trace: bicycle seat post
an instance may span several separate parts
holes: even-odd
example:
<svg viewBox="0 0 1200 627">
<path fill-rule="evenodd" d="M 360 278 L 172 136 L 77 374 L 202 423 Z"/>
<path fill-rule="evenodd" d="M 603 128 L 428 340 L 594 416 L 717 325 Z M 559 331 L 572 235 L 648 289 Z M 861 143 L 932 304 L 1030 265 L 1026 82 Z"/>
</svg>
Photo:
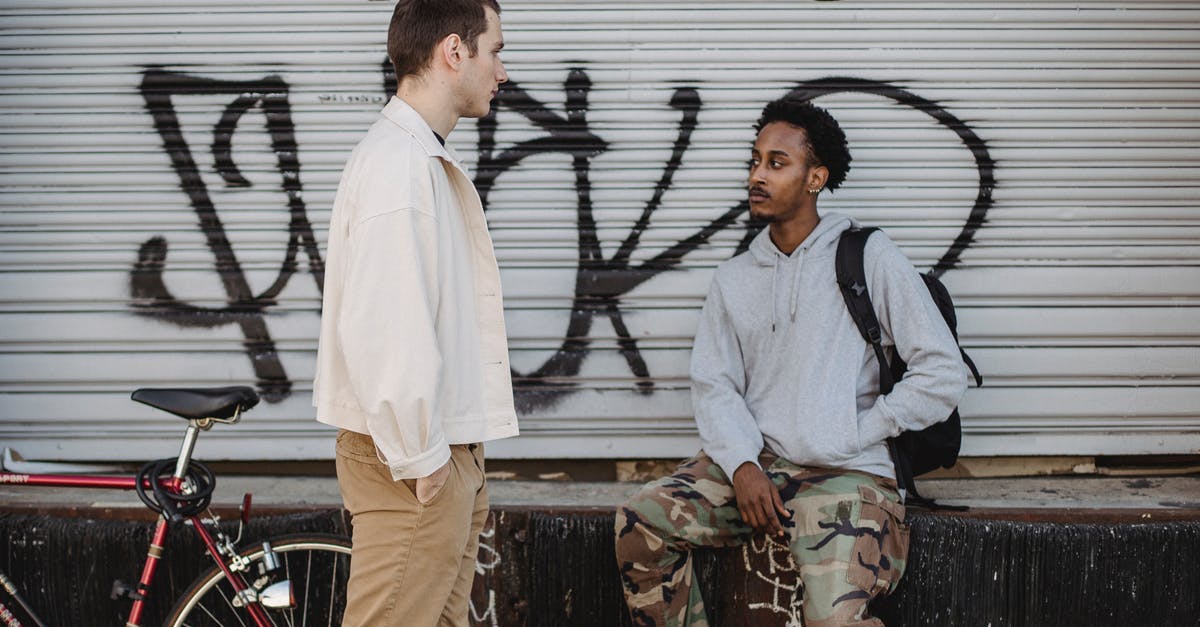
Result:
<svg viewBox="0 0 1200 627">
<path fill-rule="evenodd" d="M 197 439 L 199 433 L 202 428 L 201 421 L 195 420 L 188 420 L 188 426 L 180 451 L 173 476 L 178 481 L 182 481 L 186 475 Z M 206 423 L 208 419 L 204 419 Z"/>
</svg>

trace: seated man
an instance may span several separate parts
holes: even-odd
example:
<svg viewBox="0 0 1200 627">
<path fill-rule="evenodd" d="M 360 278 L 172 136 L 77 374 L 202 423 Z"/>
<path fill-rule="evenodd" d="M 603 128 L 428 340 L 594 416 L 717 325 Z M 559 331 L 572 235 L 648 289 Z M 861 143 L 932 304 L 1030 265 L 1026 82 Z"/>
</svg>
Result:
<svg viewBox="0 0 1200 627">
<path fill-rule="evenodd" d="M 850 318 L 835 278 L 835 254 L 840 234 L 853 225 L 849 217 L 816 211 L 820 191 L 836 189 L 845 179 L 851 159 L 842 130 L 826 111 L 800 99 L 784 98 L 767 104 L 757 124 L 748 180 L 750 214 L 768 224 L 745 252 L 723 263 L 716 272 L 702 312 L 691 359 L 692 399 L 703 449 L 666 478 L 647 484 L 617 511 L 616 551 L 627 604 L 637 626 L 708 625 L 703 602 L 693 580 L 691 549 L 698 546 L 729 546 L 744 543 L 754 532 L 769 534 L 790 545 L 803 585 L 803 609 L 806 627 L 883 624 L 867 615 L 868 601 L 895 588 L 903 571 L 909 541 L 904 510 L 886 440 L 904 430 L 921 429 L 946 418 L 966 391 L 966 373 L 957 345 L 914 267 L 891 240 L 877 234 L 866 243 L 865 266 L 868 285 L 887 344 L 910 368 L 888 395 L 880 395 L 877 358 Z"/>
</svg>

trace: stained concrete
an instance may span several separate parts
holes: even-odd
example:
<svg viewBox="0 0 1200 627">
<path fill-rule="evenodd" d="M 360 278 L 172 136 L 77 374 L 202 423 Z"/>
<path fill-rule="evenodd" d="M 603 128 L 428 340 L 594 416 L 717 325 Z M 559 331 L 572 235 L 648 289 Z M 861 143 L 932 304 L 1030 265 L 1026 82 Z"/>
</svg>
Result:
<svg viewBox="0 0 1200 627">
<path fill-rule="evenodd" d="M 925 480 L 918 483 L 922 493 L 943 503 L 985 509 L 1011 509 L 1193 511 L 1200 518 L 1200 475 L 1148 477 L 1053 477 Z M 616 482 L 579 482 L 492 480 L 489 485 L 491 503 L 498 507 L 576 508 L 612 508 L 637 489 L 640 484 Z M 245 492 L 253 493 L 254 503 L 274 509 L 336 507 L 341 503 L 335 479 L 330 477 L 230 476 L 220 476 L 213 501 L 217 505 L 237 506 Z M 8 508 L 69 506 L 76 508 L 91 506 L 109 509 L 137 508 L 141 506 L 134 493 L 109 490 L 48 488 L 0 484 L 0 507 Z"/>
</svg>

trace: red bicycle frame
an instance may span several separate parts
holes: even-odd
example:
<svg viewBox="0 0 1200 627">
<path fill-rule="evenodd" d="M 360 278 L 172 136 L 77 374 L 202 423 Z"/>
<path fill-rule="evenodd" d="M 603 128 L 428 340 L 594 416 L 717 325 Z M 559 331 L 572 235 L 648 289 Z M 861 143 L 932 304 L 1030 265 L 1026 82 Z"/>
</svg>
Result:
<svg viewBox="0 0 1200 627">
<path fill-rule="evenodd" d="M 0 473 L 0 484 L 58 487 L 133 490 L 137 490 L 139 478 L 133 476 L 97 476 L 62 474 L 34 474 Z M 163 555 L 166 539 L 171 525 L 165 513 L 158 520 L 147 553 L 138 585 L 130 594 L 134 602 L 125 627 L 139 627 L 145 605 L 159 562 Z M 215 539 L 198 516 L 188 516 L 183 519 L 191 522 L 192 529 L 196 532 L 206 547 L 209 554 L 224 573 L 237 595 L 241 596 L 249 587 L 239 573 L 232 571 L 222 559 Z M 159 479 L 159 485 L 171 492 L 178 494 L 183 491 L 185 471 L 188 467 L 197 435 L 203 423 L 190 420 L 188 429 L 174 475 L 169 478 Z M 257 600 L 244 605 L 257 627 L 271 627 L 272 623 Z M 142 488 L 150 488 L 149 480 L 143 480 Z"/>
</svg>

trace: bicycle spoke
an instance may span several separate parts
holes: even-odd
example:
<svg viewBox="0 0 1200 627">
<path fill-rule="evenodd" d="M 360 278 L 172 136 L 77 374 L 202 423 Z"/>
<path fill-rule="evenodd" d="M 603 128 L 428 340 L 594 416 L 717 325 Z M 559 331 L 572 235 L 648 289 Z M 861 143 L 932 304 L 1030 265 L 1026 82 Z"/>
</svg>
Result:
<svg viewBox="0 0 1200 627">
<path fill-rule="evenodd" d="M 313 553 L 309 552 L 307 560 L 305 578 L 304 603 L 304 607 L 307 608 L 308 606 L 309 582 L 312 581 L 311 574 Z M 307 623 L 307 610 L 305 613 L 304 623 L 302 627 L 306 627 Z"/>
<path fill-rule="evenodd" d="M 284 575 L 285 579 L 293 589 L 288 592 L 294 597 L 294 587 L 295 583 L 292 577 L 290 565 L 291 559 L 289 554 L 285 553 L 282 556 L 283 567 L 285 571 Z M 295 608 L 290 607 L 285 610 L 286 614 L 284 617 L 289 627 L 295 627 L 294 612 Z"/>
<path fill-rule="evenodd" d="M 336 557 L 335 556 L 333 566 L 333 573 L 331 578 L 330 591 L 330 600 L 328 604 L 328 612 L 327 627 L 332 627 L 332 617 L 334 610 L 336 598 L 336 592 L 338 588 L 338 567 L 341 560 Z"/>
<path fill-rule="evenodd" d="M 197 604 L 197 607 L 200 609 L 212 619 L 214 624 L 219 625 L 221 624 L 219 619 L 202 604 Z"/>
<path fill-rule="evenodd" d="M 287 623 L 288 627 L 295 627 L 294 614 L 294 610 L 288 608 L 284 617 Z"/>
<path fill-rule="evenodd" d="M 289 582 L 289 586 L 294 587 L 295 583 L 291 576 L 290 561 L 289 556 L 285 554 L 283 557 L 283 566 L 285 570 L 285 580 Z M 294 612 L 294 607 L 288 607 L 284 617 L 289 627 L 295 627 Z M 294 598 L 294 591 L 289 591 L 289 592 Z"/>
<path fill-rule="evenodd" d="M 218 585 L 214 587 L 225 601 L 232 614 L 237 620 L 241 627 L 249 627 L 242 619 L 240 613 L 236 607 L 218 584 Z"/>
</svg>

